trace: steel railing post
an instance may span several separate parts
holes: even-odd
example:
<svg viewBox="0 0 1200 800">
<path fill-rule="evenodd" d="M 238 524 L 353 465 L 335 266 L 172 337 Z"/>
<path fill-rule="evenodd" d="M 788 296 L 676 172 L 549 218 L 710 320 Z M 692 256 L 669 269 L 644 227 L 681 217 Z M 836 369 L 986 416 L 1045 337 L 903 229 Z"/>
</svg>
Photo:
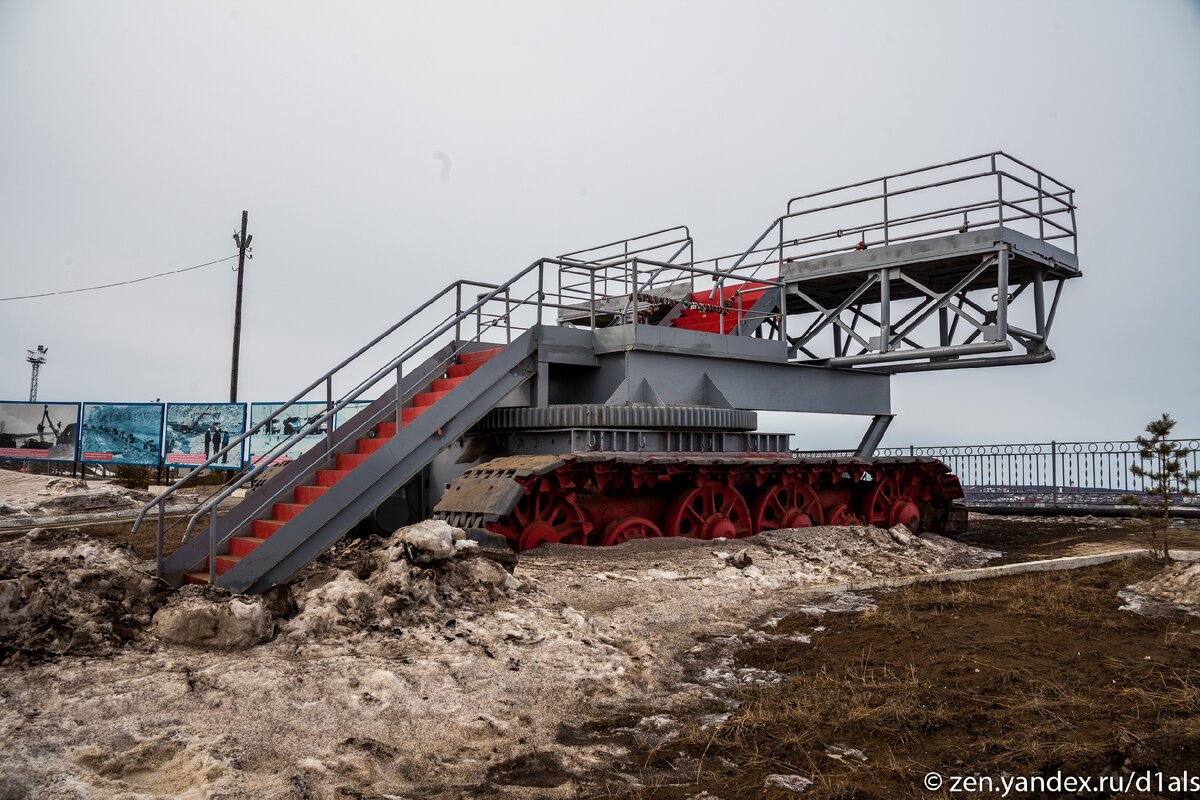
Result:
<svg viewBox="0 0 1200 800">
<path fill-rule="evenodd" d="M 635 257 L 632 261 L 632 278 L 633 286 L 632 309 L 631 326 L 632 324 L 632 342 L 636 345 L 637 337 L 637 322 L 639 310 L 638 296 L 639 278 L 638 260 Z"/>
<path fill-rule="evenodd" d="M 1074 254 L 1078 256 L 1077 235 L 1075 207 L 1072 190 L 1068 196 L 1068 202 L 1070 206 L 1071 230 L 1072 246 Z"/>
<path fill-rule="evenodd" d="M 402 426 L 402 409 L 403 403 L 402 380 L 402 363 L 397 365 L 395 371 L 396 375 L 395 402 L 396 406 L 395 415 L 396 432 L 398 436 Z"/>
<path fill-rule="evenodd" d="M 210 517 L 210 521 L 209 561 L 208 566 L 210 584 L 215 586 L 217 574 L 216 569 L 217 543 L 217 506 L 213 506 L 209 511 Z"/>
<path fill-rule="evenodd" d="M 457 347 L 461 340 L 462 286 L 461 282 L 456 284 L 455 313 L 455 346 Z"/>
<path fill-rule="evenodd" d="M 156 573 L 161 579 L 163 568 L 163 551 L 165 527 L 165 503 L 160 503 L 158 509 L 158 530 L 156 540 Z"/>
<path fill-rule="evenodd" d="M 506 343 L 511 343 L 512 339 L 512 325 L 510 299 L 510 290 L 506 286 L 504 294 L 504 314 L 506 333 Z"/>
<path fill-rule="evenodd" d="M 326 396 L 327 404 L 326 415 L 327 413 L 326 424 L 327 429 L 326 436 L 326 449 L 327 455 L 332 454 L 333 422 L 333 405 L 332 375 L 326 377 Z"/>
<path fill-rule="evenodd" d="M 590 326 L 594 331 L 596 327 L 595 281 L 595 269 L 589 270 L 589 316 Z"/>
<path fill-rule="evenodd" d="M 544 277 L 544 263 L 540 263 L 538 268 L 537 301 L 537 323 L 540 327 L 542 323 L 543 299 Z"/>
<path fill-rule="evenodd" d="M 1037 183 L 1038 203 L 1039 238 L 1045 241 L 1044 222 L 1042 174 L 1038 172 Z"/>
<path fill-rule="evenodd" d="M 787 317 L 786 298 L 786 285 L 781 282 L 779 288 L 780 299 L 779 324 L 779 329 L 780 341 L 787 345 L 787 330 L 786 321 Z"/>
<path fill-rule="evenodd" d="M 882 182 L 883 206 L 883 224 L 884 242 L 885 246 L 890 243 L 889 230 L 889 210 L 888 179 L 885 177 Z"/>
<path fill-rule="evenodd" d="M 998 223 L 999 227 L 1003 227 L 1004 220 L 1003 199 L 1003 179 L 997 168 L 995 155 L 993 154 L 990 161 L 991 165 L 991 170 L 996 174 L 997 190 L 997 201 Z"/>
</svg>

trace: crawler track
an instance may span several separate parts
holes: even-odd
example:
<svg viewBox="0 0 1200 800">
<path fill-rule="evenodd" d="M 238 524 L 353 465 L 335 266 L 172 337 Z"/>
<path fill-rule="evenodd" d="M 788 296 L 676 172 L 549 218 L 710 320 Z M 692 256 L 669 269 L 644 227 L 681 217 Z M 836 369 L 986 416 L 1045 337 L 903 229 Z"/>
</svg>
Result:
<svg viewBox="0 0 1200 800">
<path fill-rule="evenodd" d="M 958 480 L 940 460 L 916 458 L 874 459 L 843 458 L 822 460 L 760 456 L 698 455 L 694 456 L 576 453 L 550 456 L 511 456 L 479 464 L 452 483 L 435 509 L 435 515 L 463 528 L 482 528 L 505 537 L 513 550 L 526 550 L 548 541 L 605 547 L 635 538 L 678 536 L 705 539 L 746 537 L 766 530 L 823 525 L 869 524 L 886 528 L 901 522 L 916 530 L 952 531 L 965 529 L 966 511 L 952 502 L 964 496 Z"/>
</svg>

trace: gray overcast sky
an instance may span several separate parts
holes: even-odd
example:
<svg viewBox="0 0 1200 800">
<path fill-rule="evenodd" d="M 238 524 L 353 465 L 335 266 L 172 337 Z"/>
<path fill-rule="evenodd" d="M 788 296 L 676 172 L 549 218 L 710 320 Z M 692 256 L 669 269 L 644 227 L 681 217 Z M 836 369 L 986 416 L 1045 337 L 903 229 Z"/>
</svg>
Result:
<svg viewBox="0 0 1200 800">
<path fill-rule="evenodd" d="M 256 256 L 248 268 L 241 396 L 258 400 L 284 399 L 437 288 L 460 276 L 499 282 L 536 258 L 679 222 L 690 224 L 701 255 L 744 249 L 793 195 L 1001 147 L 1077 188 L 1083 279 L 1068 285 L 1053 338 L 1059 361 L 1046 365 L 903 376 L 895 380 L 891 444 L 1129 437 L 1156 413 L 1169 408 L 1193 436 L 1200 428 L 1197 315 L 1200 267 L 1193 244 L 1200 182 L 1200 4 L 1178 0 L 1054 2 L 528 3 L 69 2 L 0 0 L 0 297 L 90 285 L 186 266 L 229 255 L 241 208 L 249 208 Z M 50 346 L 40 395 L 47 400 L 204 401 L 227 398 L 234 273 L 222 265 L 135 286 L 58 298 L 0 303 L 0 398 L 25 399 L 28 389 L 27 347 Z M 799 424 L 802 445 L 831 446 L 854 439 L 864 422 Z"/>
</svg>

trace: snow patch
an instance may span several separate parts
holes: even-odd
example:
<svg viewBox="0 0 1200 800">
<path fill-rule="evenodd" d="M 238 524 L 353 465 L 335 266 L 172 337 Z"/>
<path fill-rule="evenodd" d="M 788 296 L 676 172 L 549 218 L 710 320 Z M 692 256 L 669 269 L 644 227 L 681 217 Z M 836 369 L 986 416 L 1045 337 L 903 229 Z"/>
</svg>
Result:
<svg viewBox="0 0 1200 800">
<path fill-rule="evenodd" d="M 1200 616 L 1200 561 L 1170 564 L 1158 574 L 1146 580 L 1123 589 L 1118 594 L 1127 603 L 1119 609 L 1148 615 L 1167 616 L 1189 615 Z"/>
</svg>

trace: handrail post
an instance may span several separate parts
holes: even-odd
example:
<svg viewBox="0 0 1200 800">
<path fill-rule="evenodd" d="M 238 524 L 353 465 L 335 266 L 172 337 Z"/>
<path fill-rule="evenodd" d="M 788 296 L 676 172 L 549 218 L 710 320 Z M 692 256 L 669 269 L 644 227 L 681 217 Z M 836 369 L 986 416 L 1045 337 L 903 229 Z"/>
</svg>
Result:
<svg viewBox="0 0 1200 800">
<path fill-rule="evenodd" d="M 596 326 L 596 313 L 595 290 L 595 269 L 589 270 L 589 312 L 590 326 L 594 332 Z"/>
<path fill-rule="evenodd" d="M 884 243 L 886 247 L 890 242 L 889 229 L 888 178 L 884 177 L 882 182 L 883 194 L 883 205 Z"/>
<path fill-rule="evenodd" d="M 213 506 L 209 511 L 210 516 L 209 547 L 209 560 L 208 564 L 209 580 L 210 585 L 215 586 L 217 577 L 216 568 L 217 544 L 217 506 Z"/>
<path fill-rule="evenodd" d="M 455 343 L 456 347 L 461 340 L 462 282 L 456 283 L 455 314 Z"/>
<path fill-rule="evenodd" d="M 1003 199 L 1003 180 L 1002 176 L 997 169 L 995 153 L 991 155 L 990 161 L 992 171 L 996 174 L 997 188 L 997 200 L 998 222 L 999 227 L 1003 227 L 1004 220 Z"/>
<path fill-rule="evenodd" d="M 327 408 L 326 410 L 328 417 L 326 421 L 327 430 L 326 441 L 326 448 L 327 456 L 332 453 L 333 423 L 332 413 L 333 406 L 332 373 L 326 377 L 326 390 Z"/>
<path fill-rule="evenodd" d="M 163 557 L 164 537 L 165 515 L 165 503 L 160 503 L 158 507 L 158 530 L 156 540 L 156 574 L 161 578 L 163 570 Z"/>
<path fill-rule="evenodd" d="M 396 406 L 395 415 L 396 432 L 398 436 L 402 426 L 402 406 L 403 402 L 402 381 L 402 362 L 397 365 L 395 370 L 396 376 L 395 401 Z"/>
<path fill-rule="evenodd" d="M 632 324 L 632 342 L 636 345 L 637 337 L 637 322 L 639 310 L 639 290 L 639 277 L 638 260 L 636 257 L 631 261 L 633 286 L 632 309 L 631 326 Z"/>
<path fill-rule="evenodd" d="M 1072 190 L 1068 196 L 1068 201 L 1070 205 L 1071 231 L 1073 254 L 1078 255 L 1076 217 L 1074 199 L 1074 193 Z"/>
<path fill-rule="evenodd" d="M 1038 190 L 1038 210 L 1039 232 L 1039 238 L 1045 241 L 1044 221 L 1043 198 L 1042 173 L 1038 172 L 1037 182 Z"/>
<path fill-rule="evenodd" d="M 506 286 L 504 294 L 505 295 L 504 314 L 506 333 L 506 343 L 511 343 L 512 339 L 512 325 L 510 299 L 510 290 Z"/>
<path fill-rule="evenodd" d="M 537 298 L 537 324 L 539 327 L 542 323 L 543 301 L 544 275 L 545 262 L 539 262 L 538 273 Z"/>
<path fill-rule="evenodd" d="M 786 300 L 786 284 L 781 281 L 779 286 L 780 300 L 779 325 L 778 325 L 780 340 L 787 348 L 787 334 L 786 321 L 787 317 Z"/>
</svg>

